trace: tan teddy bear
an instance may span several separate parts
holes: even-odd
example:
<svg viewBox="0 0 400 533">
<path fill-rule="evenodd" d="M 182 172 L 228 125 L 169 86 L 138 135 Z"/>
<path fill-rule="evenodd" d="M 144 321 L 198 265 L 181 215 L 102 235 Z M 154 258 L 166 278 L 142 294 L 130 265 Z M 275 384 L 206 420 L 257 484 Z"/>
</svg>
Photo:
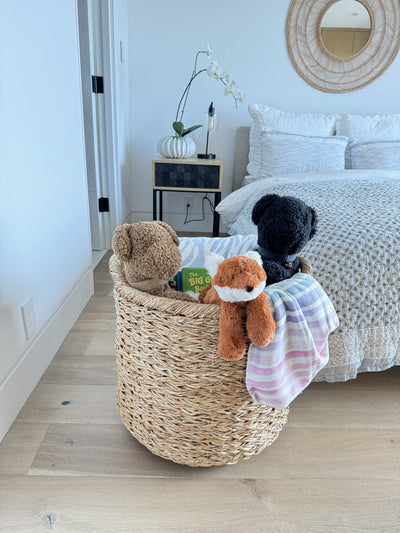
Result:
<svg viewBox="0 0 400 533">
<path fill-rule="evenodd" d="M 172 228 L 164 222 L 158 221 L 152 222 L 141 222 L 134 224 L 125 224 L 116 228 L 113 235 L 112 244 L 113 251 L 119 260 L 123 263 L 125 278 L 128 284 L 137 289 L 152 295 L 188 301 L 197 302 L 187 294 L 175 290 L 170 287 L 169 282 L 180 268 L 182 258 L 179 248 L 179 241 L 178 237 Z"/>
</svg>

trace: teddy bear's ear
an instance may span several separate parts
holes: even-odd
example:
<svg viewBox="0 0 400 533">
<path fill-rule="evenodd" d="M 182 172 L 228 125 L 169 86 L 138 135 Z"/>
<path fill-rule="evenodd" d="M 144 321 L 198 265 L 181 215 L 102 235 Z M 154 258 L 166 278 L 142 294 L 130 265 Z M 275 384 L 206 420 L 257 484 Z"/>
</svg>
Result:
<svg viewBox="0 0 400 533">
<path fill-rule="evenodd" d="M 311 229 L 310 238 L 311 238 L 316 234 L 318 218 L 316 212 L 312 207 L 311 209 L 312 216 L 311 221 Z"/>
<path fill-rule="evenodd" d="M 269 194 L 265 195 L 257 201 L 253 208 L 252 213 L 252 222 L 256 225 L 258 225 L 258 223 L 261 217 L 266 208 L 279 198 L 279 196 L 275 194 Z"/>
<path fill-rule="evenodd" d="M 115 254 L 120 261 L 128 261 L 131 257 L 133 248 L 133 244 L 131 234 L 131 224 L 125 224 L 120 226 L 119 226 L 114 230 L 112 242 L 112 248 Z"/>
<path fill-rule="evenodd" d="M 211 252 L 205 259 L 205 263 L 204 265 L 211 277 L 214 277 L 217 273 L 219 267 L 222 262 L 224 261 L 224 257 L 218 254 Z"/>
<path fill-rule="evenodd" d="M 180 242 L 178 237 L 174 230 L 166 223 L 162 221 L 156 221 L 157 225 L 158 224 L 167 230 L 170 234 L 174 242 L 178 247 Z"/>
<path fill-rule="evenodd" d="M 260 254 L 256 251 L 250 251 L 244 254 L 252 259 L 256 260 L 259 265 L 262 266 L 262 260 Z"/>
</svg>

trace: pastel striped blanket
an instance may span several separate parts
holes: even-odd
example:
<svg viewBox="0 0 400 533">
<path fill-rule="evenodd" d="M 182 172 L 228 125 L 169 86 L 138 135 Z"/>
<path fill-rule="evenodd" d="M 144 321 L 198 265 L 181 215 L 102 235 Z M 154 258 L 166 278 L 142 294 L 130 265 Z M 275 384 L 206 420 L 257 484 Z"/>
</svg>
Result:
<svg viewBox="0 0 400 533">
<path fill-rule="evenodd" d="M 327 364 L 329 358 L 328 335 L 340 325 L 335 310 L 330 300 L 316 279 L 307 274 L 297 273 L 291 278 L 269 286 L 265 289 L 276 324 L 276 334 L 274 340 L 265 347 L 257 347 L 251 343 L 248 352 L 246 379 L 246 386 L 254 402 L 280 408 L 288 406 L 294 398 L 306 388 L 319 370 Z"/>
</svg>

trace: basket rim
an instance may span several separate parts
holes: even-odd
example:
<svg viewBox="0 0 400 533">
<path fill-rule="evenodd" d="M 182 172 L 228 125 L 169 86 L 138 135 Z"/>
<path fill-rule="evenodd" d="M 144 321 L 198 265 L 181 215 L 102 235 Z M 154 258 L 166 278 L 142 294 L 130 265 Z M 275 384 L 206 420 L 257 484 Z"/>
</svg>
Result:
<svg viewBox="0 0 400 533">
<path fill-rule="evenodd" d="M 109 260 L 109 270 L 114 283 L 114 292 L 124 299 L 136 305 L 143 306 L 150 309 L 159 311 L 165 314 L 187 316 L 192 318 L 196 318 L 218 320 L 220 315 L 220 306 L 215 304 L 201 304 L 197 302 L 193 303 L 164 297 L 154 296 L 131 287 L 126 281 L 122 269 L 121 263 L 114 253 Z M 298 256 L 300 263 L 300 268 L 303 273 L 312 274 L 312 269 L 310 263 L 304 257 Z"/>
<path fill-rule="evenodd" d="M 220 310 L 220 306 L 212 304 L 201 304 L 197 302 L 188 302 L 164 297 L 154 296 L 134 288 L 127 284 L 119 261 L 115 254 L 110 257 L 109 264 L 110 274 L 114 283 L 114 291 L 122 298 L 134 304 L 146 307 L 150 309 L 159 311 L 165 314 L 188 316 L 194 318 L 206 318 L 215 320 L 219 320 Z"/>
</svg>

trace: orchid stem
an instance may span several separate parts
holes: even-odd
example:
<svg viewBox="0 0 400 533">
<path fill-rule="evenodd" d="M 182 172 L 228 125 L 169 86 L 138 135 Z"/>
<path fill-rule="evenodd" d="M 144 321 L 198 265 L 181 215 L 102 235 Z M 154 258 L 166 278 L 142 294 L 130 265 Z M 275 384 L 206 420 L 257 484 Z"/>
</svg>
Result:
<svg viewBox="0 0 400 533">
<path fill-rule="evenodd" d="M 182 108 L 180 119 L 182 120 L 183 114 L 184 112 L 187 99 L 190 89 L 192 83 L 197 76 L 203 72 L 204 72 L 208 69 L 201 69 L 201 70 L 197 72 L 193 75 L 193 74 L 186 87 L 183 93 L 179 102 L 176 114 L 175 121 L 179 120 L 178 119 L 179 111 L 181 107 L 183 99 L 185 98 L 185 101 Z M 186 99 L 185 96 L 186 94 Z"/>
</svg>

